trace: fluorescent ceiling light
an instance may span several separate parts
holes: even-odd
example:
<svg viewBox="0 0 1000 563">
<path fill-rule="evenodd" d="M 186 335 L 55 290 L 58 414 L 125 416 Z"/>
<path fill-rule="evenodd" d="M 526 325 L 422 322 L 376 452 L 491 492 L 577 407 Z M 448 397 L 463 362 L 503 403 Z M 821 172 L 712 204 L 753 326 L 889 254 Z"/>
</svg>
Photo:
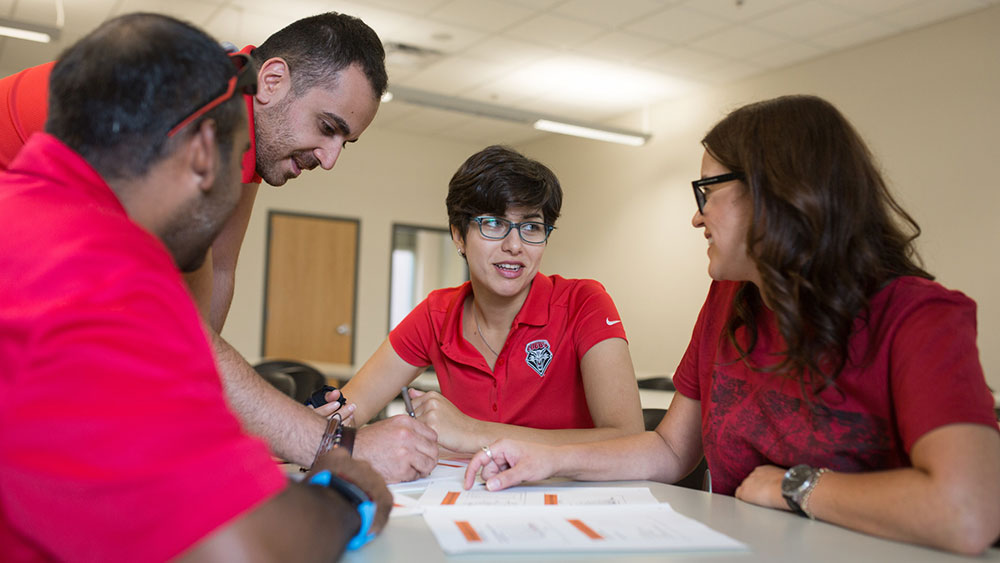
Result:
<svg viewBox="0 0 1000 563">
<path fill-rule="evenodd" d="M 588 127 L 544 119 L 540 119 L 534 122 L 533 127 L 538 130 L 599 140 L 633 146 L 643 146 L 650 136 L 646 134 L 629 134 Z"/>
<path fill-rule="evenodd" d="M 543 114 L 461 98 L 442 95 L 426 91 L 398 86 L 391 86 L 389 95 L 391 99 L 426 107 L 507 121 L 531 126 L 539 130 L 635 146 L 642 146 L 651 136 L 647 133 L 590 123 L 585 123 L 556 116 Z"/>
<path fill-rule="evenodd" d="M 43 43 L 49 43 L 60 38 L 61 29 L 54 27 L 15 21 L 7 19 L 0 18 L 0 35 L 21 39 Z"/>
</svg>

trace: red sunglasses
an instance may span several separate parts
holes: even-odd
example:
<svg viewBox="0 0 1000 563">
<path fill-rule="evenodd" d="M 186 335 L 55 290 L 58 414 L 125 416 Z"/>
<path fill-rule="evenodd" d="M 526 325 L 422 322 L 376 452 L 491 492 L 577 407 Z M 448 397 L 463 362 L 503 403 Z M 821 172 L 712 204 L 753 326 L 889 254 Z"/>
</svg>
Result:
<svg viewBox="0 0 1000 563">
<path fill-rule="evenodd" d="M 230 55 L 230 59 L 237 68 L 237 73 L 230 78 L 224 91 L 183 119 L 168 132 L 166 136 L 171 137 L 188 125 L 216 107 L 232 98 L 237 93 L 242 93 L 253 96 L 257 90 L 257 77 L 248 55 L 240 53 Z"/>
</svg>

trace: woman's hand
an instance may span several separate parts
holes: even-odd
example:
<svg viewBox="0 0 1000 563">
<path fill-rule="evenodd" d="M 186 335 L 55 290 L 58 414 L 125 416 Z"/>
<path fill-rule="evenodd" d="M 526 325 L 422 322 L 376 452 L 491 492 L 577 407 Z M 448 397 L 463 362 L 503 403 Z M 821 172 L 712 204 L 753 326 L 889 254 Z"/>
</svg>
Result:
<svg viewBox="0 0 1000 563">
<path fill-rule="evenodd" d="M 736 498 L 750 503 L 772 508 L 789 510 L 789 506 L 781 493 L 781 485 L 786 469 L 771 465 L 763 465 L 755 468 L 743 481 L 735 492 Z"/>
<path fill-rule="evenodd" d="M 422 392 L 411 388 L 409 391 L 414 411 L 419 420 L 431 427 L 437 434 L 439 444 L 445 448 L 456 452 L 471 453 L 479 450 L 483 444 L 481 438 L 480 421 L 464 414 L 447 399 L 437 392 Z"/>
<path fill-rule="evenodd" d="M 342 422 L 345 423 L 352 419 L 354 413 L 357 407 L 356 403 L 350 403 L 342 406 L 339 400 L 342 392 L 338 389 L 325 393 L 325 399 L 327 402 L 319 407 L 314 408 L 315 413 L 325 418 L 329 418 L 333 414 L 337 412 L 341 412 Z"/>
<path fill-rule="evenodd" d="M 492 491 L 501 490 L 528 481 L 542 480 L 554 475 L 557 470 L 558 448 L 541 444 L 503 439 L 488 446 L 488 450 L 483 448 L 471 459 L 465 475 L 464 488 L 469 490 L 475 482 L 477 473 L 481 471 L 481 477 L 486 483 L 487 490 Z"/>
</svg>

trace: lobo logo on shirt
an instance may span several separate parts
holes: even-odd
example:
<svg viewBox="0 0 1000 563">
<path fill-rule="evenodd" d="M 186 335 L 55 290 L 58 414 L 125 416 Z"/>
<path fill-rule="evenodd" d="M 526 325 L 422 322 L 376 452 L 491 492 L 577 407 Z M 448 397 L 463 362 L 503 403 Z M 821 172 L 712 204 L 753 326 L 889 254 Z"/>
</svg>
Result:
<svg viewBox="0 0 1000 563">
<path fill-rule="evenodd" d="M 553 357 L 548 340 L 536 340 L 527 344 L 525 348 L 526 356 L 526 362 L 540 377 L 544 377 L 545 372 Z"/>
</svg>

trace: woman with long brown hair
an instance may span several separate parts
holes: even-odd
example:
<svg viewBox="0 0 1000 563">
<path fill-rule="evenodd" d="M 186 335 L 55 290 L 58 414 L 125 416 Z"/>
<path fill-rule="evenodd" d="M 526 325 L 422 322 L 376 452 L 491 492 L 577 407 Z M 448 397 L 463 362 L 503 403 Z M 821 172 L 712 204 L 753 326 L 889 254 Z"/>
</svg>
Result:
<svg viewBox="0 0 1000 563">
<path fill-rule="evenodd" d="M 490 490 L 554 475 L 587 480 L 644 479 L 675 483 L 706 455 L 713 491 L 765 506 L 791 511 L 876 535 L 967 553 L 979 553 L 1000 535 L 1000 435 L 976 347 L 975 303 L 963 294 L 941 287 L 919 264 L 913 244 L 920 228 L 891 196 L 863 140 L 834 106 L 814 96 L 788 96 L 740 107 L 711 129 L 703 140 L 702 179 L 692 182 L 698 207 L 691 223 L 706 234 L 712 286 L 674 379 L 678 392 L 657 431 L 611 441 L 556 447 L 501 440 L 473 459 L 465 480 L 469 486 L 480 468 Z"/>
</svg>

